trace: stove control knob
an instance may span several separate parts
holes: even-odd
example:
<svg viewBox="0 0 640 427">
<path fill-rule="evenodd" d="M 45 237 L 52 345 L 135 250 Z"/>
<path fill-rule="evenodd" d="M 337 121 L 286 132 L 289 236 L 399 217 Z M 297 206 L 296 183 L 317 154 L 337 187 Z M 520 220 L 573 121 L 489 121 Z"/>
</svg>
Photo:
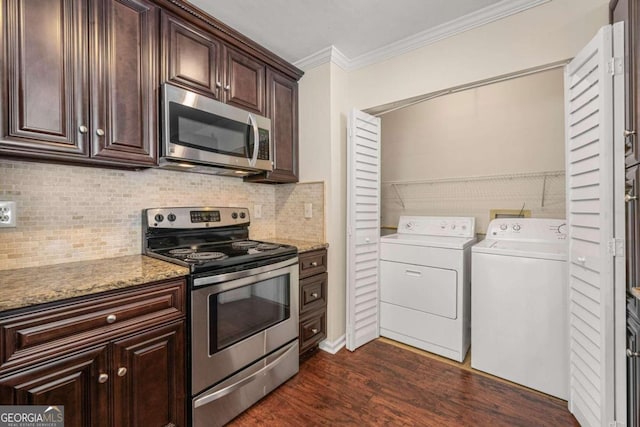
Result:
<svg viewBox="0 0 640 427">
<path fill-rule="evenodd" d="M 238 217 L 238 213 L 236 212 L 234 212 L 231 214 L 232 218 L 233 219 L 237 219 Z"/>
<path fill-rule="evenodd" d="M 161 214 L 156 214 L 154 218 L 157 223 L 158 221 L 158 223 L 163 221 L 164 220 L 164 216 Z"/>
<path fill-rule="evenodd" d="M 176 220 L 176 215 L 172 213 L 169 213 L 167 217 L 168 221 L 173 222 Z"/>
<path fill-rule="evenodd" d="M 246 217 L 246 213 L 244 212 L 240 212 L 240 218 L 243 219 Z"/>
</svg>

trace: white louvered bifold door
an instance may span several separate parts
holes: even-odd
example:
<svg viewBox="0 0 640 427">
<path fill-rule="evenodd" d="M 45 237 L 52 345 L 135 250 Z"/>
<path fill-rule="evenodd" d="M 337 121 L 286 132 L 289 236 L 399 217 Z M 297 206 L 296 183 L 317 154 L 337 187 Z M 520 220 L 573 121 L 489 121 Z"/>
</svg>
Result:
<svg viewBox="0 0 640 427">
<path fill-rule="evenodd" d="M 347 302 L 346 348 L 351 351 L 368 342 L 379 337 L 379 246 L 380 224 L 380 167 L 381 119 L 353 109 L 349 117 L 348 130 L 347 167 L 348 171 L 347 186 Z"/>
<path fill-rule="evenodd" d="M 616 418 L 615 403 L 616 383 L 615 379 L 614 278 L 614 208 L 613 77 L 612 27 L 608 26 L 601 28 L 596 37 L 565 67 L 565 82 L 567 189 L 567 219 L 569 227 L 569 377 L 569 408 L 583 427 L 611 426 Z M 625 420 L 619 415 L 619 421 Z"/>
</svg>

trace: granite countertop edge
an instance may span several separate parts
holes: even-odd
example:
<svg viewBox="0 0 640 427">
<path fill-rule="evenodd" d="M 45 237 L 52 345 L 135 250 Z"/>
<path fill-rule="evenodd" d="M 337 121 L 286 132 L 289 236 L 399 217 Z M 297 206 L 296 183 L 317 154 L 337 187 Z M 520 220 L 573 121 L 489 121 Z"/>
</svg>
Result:
<svg viewBox="0 0 640 427">
<path fill-rule="evenodd" d="M 294 239 L 279 237 L 273 237 L 275 238 L 264 239 L 276 243 L 285 244 L 295 246 L 298 248 L 298 252 L 301 253 L 308 252 L 316 250 L 327 249 L 329 246 L 329 244 L 325 242 L 315 241 L 311 241 L 298 239 Z"/>
<path fill-rule="evenodd" d="M 142 255 L 132 255 L 120 257 L 92 260 L 0 271 L 0 315 L 6 312 L 49 303 L 107 292 L 185 276 L 189 274 L 188 268 Z"/>
</svg>

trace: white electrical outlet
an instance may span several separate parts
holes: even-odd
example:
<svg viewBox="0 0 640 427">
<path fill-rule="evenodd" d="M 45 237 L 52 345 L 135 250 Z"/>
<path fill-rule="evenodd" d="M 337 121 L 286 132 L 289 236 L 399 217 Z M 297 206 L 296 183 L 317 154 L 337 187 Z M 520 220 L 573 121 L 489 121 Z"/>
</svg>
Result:
<svg viewBox="0 0 640 427">
<path fill-rule="evenodd" d="M 312 209 L 312 203 L 305 203 L 304 206 L 304 217 L 307 218 L 312 218 L 313 214 Z"/>
<path fill-rule="evenodd" d="M 257 204 L 255 205 L 254 206 L 254 217 L 257 219 L 262 218 L 262 205 L 258 204 Z"/>
<path fill-rule="evenodd" d="M 16 218 L 17 214 L 16 209 L 16 203 L 12 201 L 0 201 L 0 227 L 16 227 Z"/>
</svg>

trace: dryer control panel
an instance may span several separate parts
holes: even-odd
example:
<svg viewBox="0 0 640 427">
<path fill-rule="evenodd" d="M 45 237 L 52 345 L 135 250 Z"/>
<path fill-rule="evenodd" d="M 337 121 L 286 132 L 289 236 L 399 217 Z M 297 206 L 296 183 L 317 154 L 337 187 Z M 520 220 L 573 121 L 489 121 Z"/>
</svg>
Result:
<svg viewBox="0 0 640 427">
<path fill-rule="evenodd" d="M 493 239 L 543 241 L 547 242 L 562 241 L 567 239 L 567 233 L 566 220 L 562 219 L 528 218 L 505 218 L 492 220 L 488 227 L 486 237 Z"/>
<path fill-rule="evenodd" d="M 398 229 L 399 234 L 427 235 L 434 236 L 461 237 L 475 237 L 475 218 L 471 217 L 442 217 L 420 216 L 401 216 L 399 220 Z"/>
</svg>

